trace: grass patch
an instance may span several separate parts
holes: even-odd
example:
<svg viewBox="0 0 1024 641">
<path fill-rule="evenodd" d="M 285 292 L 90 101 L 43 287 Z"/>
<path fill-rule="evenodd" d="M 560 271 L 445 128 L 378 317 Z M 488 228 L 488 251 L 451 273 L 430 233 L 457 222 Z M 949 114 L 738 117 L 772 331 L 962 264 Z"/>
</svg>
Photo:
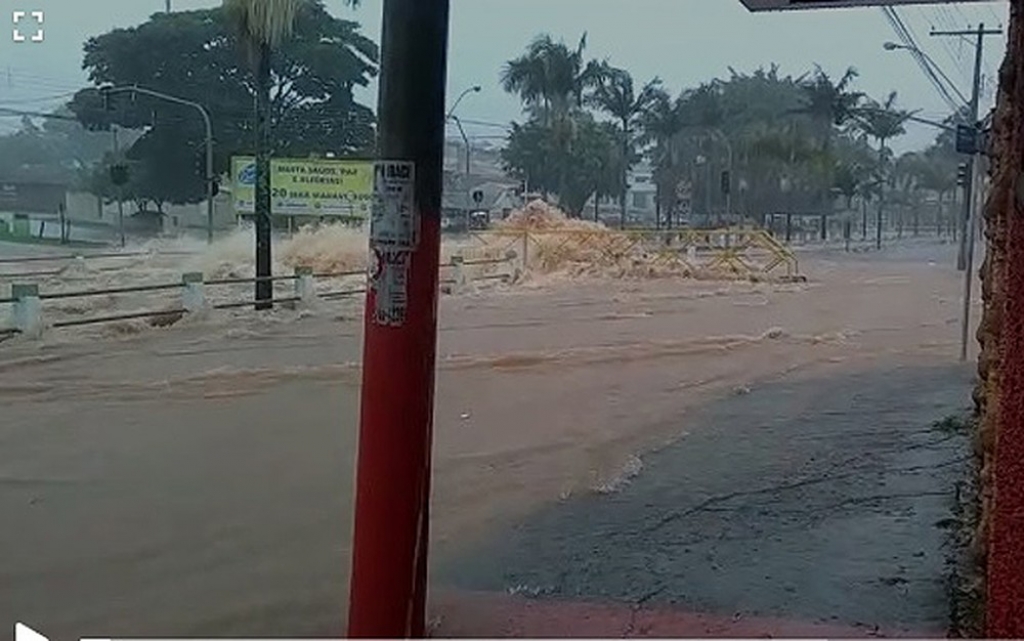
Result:
<svg viewBox="0 0 1024 641">
<path fill-rule="evenodd" d="M 965 414 L 952 414 L 934 422 L 932 425 L 936 430 L 947 434 L 970 434 L 974 428 L 974 419 Z"/>
</svg>

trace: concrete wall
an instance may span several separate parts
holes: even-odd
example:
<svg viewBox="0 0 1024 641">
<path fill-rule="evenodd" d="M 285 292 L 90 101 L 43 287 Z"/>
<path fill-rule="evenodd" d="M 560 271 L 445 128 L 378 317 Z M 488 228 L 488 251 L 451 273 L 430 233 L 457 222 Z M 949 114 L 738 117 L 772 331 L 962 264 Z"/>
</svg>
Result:
<svg viewBox="0 0 1024 641">
<path fill-rule="evenodd" d="M 118 222 L 118 207 L 116 203 L 102 203 L 101 199 L 90 193 L 82 192 L 68 192 L 66 198 L 68 220 L 105 224 L 116 226 Z M 205 230 L 207 226 L 207 216 L 205 201 L 200 203 L 181 205 L 165 205 L 164 210 L 165 215 L 164 232 L 171 232 L 178 230 Z M 214 199 L 214 228 L 220 230 L 231 228 L 237 222 L 229 195 L 221 194 Z M 126 217 L 131 215 L 135 208 L 134 203 L 124 202 L 124 210 Z"/>
</svg>

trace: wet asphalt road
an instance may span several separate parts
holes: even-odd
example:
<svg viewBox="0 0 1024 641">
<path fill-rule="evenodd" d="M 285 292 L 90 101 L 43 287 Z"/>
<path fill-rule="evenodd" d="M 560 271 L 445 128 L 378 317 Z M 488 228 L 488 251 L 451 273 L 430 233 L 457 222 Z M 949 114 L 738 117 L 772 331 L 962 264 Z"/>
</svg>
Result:
<svg viewBox="0 0 1024 641">
<path fill-rule="evenodd" d="M 966 435 L 935 427 L 935 421 L 967 409 L 971 369 L 963 365 L 925 368 L 893 367 L 833 378 L 773 384 L 724 399 L 687 418 L 680 441 L 644 458 L 643 472 L 617 494 L 591 494 L 549 506 L 483 546 L 442 564 L 434 576 L 438 584 L 461 590 L 515 592 L 532 596 L 621 601 L 646 607 L 672 607 L 727 616 L 782 617 L 791 620 L 856 625 L 893 632 L 942 633 L 948 624 L 944 547 L 954 495 L 969 449 Z"/>
</svg>

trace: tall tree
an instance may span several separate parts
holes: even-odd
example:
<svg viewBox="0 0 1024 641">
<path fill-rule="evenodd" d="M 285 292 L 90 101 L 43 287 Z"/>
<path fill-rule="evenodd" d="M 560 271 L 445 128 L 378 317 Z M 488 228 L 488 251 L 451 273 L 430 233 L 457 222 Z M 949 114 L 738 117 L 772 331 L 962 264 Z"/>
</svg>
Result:
<svg viewBox="0 0 1024 641">
<path fill-rule="evenodd" d="M 501 152 L 506 171 L 527 182 L 534 188 L 550 193 L 557 193 L 560 206 L 571 216 L 579 216 L 592 194 L 597 197 L 603 194 L 616 195 L 620 193 L 622 172 L 618 165 L 619 133 L 609 122 L 596 122 L 588 112 L 578 112 L 572 116 L 573 144 L 568 147 L 561 146 L 552 134 L 552 127 L 534 120 L 521 125 L 514 123 L 506 146 Z"/>
<path fill-rule="evenodd" d="M 882 230 L 885 202 L 885 187 L 888 181 L 887 170 L 889 155 L 887 143 L 893 139 L 906 133 L 905 125 L 914 113 L 896 108 L 897 98 L 897 91 L 892 91 L 883 102 L 871 100 L 857 110 L 858 126 L 866 135 L 875 139 L 879 145 L 877 166 L 879 190 L 878 196 L 879 200 L 876 219 L 876 248 L 881 249 Z"/>
<path fill-rule="evenodd" d="M 620 130 L 623 183 L 627 182 L 628 174 L 634 163 L 637 145 L 645 118 L 659 98 L 660 79 L 654 78 L 641 87 L 639 91 L 635 91 L 633 78 L 628 71 L 604 63 L 600 67 L 597 84 L 590 98 L 593 105 L 616 120 Z M 627 211 L 626 192 L 624 188 L 620 197 L 620 227 L 625 228 Z"/>
<path fill-rule="evenodd" d="M 539 35 L 529 44 L 524 54 L 506 63 L 501 72 L 501 84 L 505 91 L 517 94 L 525 106 L 545 125 L 552 125 L 569 117 L 573 111 L 582 108 L 586 92 L 595 85 L 600 75 L 599 65 L 594 61 L 588 61 L 585 56 L 587 37 L 585 32 L 574 49 L 546 34 Z"/>
<path fill-rule="evenodd" d="M 270 179 L 270 159 L 273 152 L 271 129 L 273 125 L 273 105 L 271 92 L 275 85 L 273 79 L 272 56 L 293 34 L 296 22 L 303 10 L 309 11 L 323 10 L 322 3 L 317 0 L 224 0 L 224 7 L 229 19 L 239 33 L 247 55 L 254 69 L 255 118 L 254 137 L 254 149 L 256 160 L 255 210 L 256 230 L 256 277 L 255 296 L 257 309 L 271 308 L 273 294 L 271 238 L 272 229 Z"/>
<path fill-rule="evenodd" d="M 858 107 L 865 96 L 860 92 L 853 91 L 849 88 L 859 75 L 855 68 L 849 67 L 839 79 L 835 80 L 820 67 L 816 66 L 814 74 L 800 83 L 805 104 L 796 111 L 807 115 L 816 125 L 822 149 L 829 150 L 837 128 L 841 129 L 855 120 L 858 113 Z"/>
<path fill-rule="evenodd" d="M 269 279 L 272 275 L 271 235 L 272 229 L 270 180 L 271 133 L 271 52 L 291 35 L 296 17 L 302 0 L 225 0 L 224 6 L 239 32 L 255 69 L 255 137 L 256 175 L 254 204 L 256 227 L 256 273 L 255 296 L 257 309 L 272 308 L 273 284 Z"/>
<path fill-rule="evenodd" d="M 662 213 L 670 224 L 678 205 L 676 195 L 677 187 L 681 177 L 679 170 L 680 160 L 678 138 L 685 128 L 686 124 L 680 105 L 680 99 L 673 100 L 665 90 L 657 89 L 650 107 L 643 116 L 643 142 L 652 143 L 649 154 L 653 166 L 656 192 L 656 226 L 661 227 Z"/>
<path fill-rule="evenodd" d="M 248 37 L 224 5 L 212 9 L 154 14 L 147 22 L 91 38 L 86 44 L 83 64 L 93 85 L 140 86 L 200 103 L 210 112 L 213 127 L 215 172 L 227 172 L 232 155 L 253 155 L 255 139 L 255 68 L 242 54 Z M 360 33 L 358 23 L 332 16 L 320 0 L 301 0 L 297 5 L 291 37 L 281 42 L 278 52 L 271 60 L 270 120 L 273 125 L 269 141 L 274 155 L 300 157 L 331 152 L 341 157 L 370 157 L 374 146 L 374 112 L 355 101 L 355 88 L 368 85 L 377 71 L 378 45 Z M 194 110 L 142 95 L 112 94 L 109 112 L 95 87 L 78 92 L 68 107 L 89 128 L 103 128 L 111 124 L 143 132 L 139 143 L 127 151 L 129 157 L 142 163 L 148 174 L 164 176 L 169 184 L 165 194 L 170 203 L 200 202 L 205 196 L 201 159 L 205 139 L 201 120 Z M 235 4 L 243 9 L 255 0 L 243 0 Z"/>
<path fill-rule="evenodd" d="M 501 73 L 502 86 L 508 92 L 518 94 L 530 118 L 544 128 L 551 144 L 551 159 L 557 163 L 571 157 L 574 140 L 578 134 L 576 129 L 586 93 L 598 81 L 599 65 L 585 58 L 586 34 L 582 36 L 575 50 L 546 34 L 534 38 L 523 55 L 506 63 Z M 573 180 L 570 167 L 557 165 L 555 175 L 557 182 L 549 191 L 563 196 L 571 189 L 569 182 Z"/>
</svg>

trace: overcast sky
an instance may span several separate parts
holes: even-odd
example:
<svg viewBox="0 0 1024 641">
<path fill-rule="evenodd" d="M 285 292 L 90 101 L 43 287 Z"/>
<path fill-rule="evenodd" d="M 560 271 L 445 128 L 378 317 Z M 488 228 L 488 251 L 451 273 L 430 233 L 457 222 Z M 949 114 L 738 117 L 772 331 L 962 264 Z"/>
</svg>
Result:
<svg viewBox="0 0 1024 641">
<path fill-rule="evenodd" d="M 542 31 L 575 44 L 583 31 L 588 32 L 589 54 L 630 70 L 640 82 L 656 75 L 674 92 L 717 76 L 726 77 L 730 66 L 743 72 L 777 62 L 784 73 L 801 74 L 817 63 L 837 76 L 850 64 L 861 72 L 857 88 L 879 98 L 896 89 L 903 107 L 921 110 L 921 117 L 943 118 L 950 110 L 906 51 L 883 51 L 882 44 L 896 37 L 879 8 L 749 14 L 737 0 L 453 0 L 448 92 L 452 99 L 465 88 L 479 83 L 484 91 L 466 98 L 458 110 L 463 119 L 505 124 L 520 115 L 517 99 L 502 92 L 497 79 L 503 62 L 519 54 L 531 38 Z M 8 8 L 45 11 L 45 42 L 14 44 L 9 37 L 0 39 L 0 107 L 46 110 L 86 82 L 81 67 L 81 43 L 89 36 L 144 21 L 151 13 L 164 10 L 164 0 L 0 0 Z M 959 29 L 985 21 L 986 26 L 1006 26 L 1007 0 L 904 7 L 900 11 L 922 47 L 967 95 L 974 47 L 963 39 L 930 37 L 930 29 Z M 360 22 L 368 35 L 379 40 L 382 0 L 363 0 L 359 9 L 346 9 L 340 0 L 326 0 L 333 13 Z M 994 73 L 1005 51 L 1005 38 L 994 37 L 986 39 L 986 106 L 994 99 Z M 934 129 L 916 124 L 898 146 L 904 149 L 923 146 L 934 137 Z M 482 139 L 502 135 L 501 127 L 476 124 L 467 128 L 470 135 Z M 214 6 L 219 0 L 171 0 L 175 11 Z M 375 87 L 363 97 L 371 106 L 376 100 Z M 16 119 L 0 116 L 0 126 L 16 124 Z"/>
</svg>

